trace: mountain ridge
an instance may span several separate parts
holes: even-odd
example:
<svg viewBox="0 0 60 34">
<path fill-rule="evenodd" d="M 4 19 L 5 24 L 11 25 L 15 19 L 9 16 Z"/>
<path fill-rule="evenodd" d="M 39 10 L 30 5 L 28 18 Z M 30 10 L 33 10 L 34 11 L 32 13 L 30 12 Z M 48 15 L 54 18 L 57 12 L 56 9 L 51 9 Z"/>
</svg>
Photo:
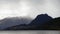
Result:
<svg viewBox="0 0 60 34">
<path fill-rule="evenodd" d="M 37 29 L 43 29 L 41 26 L 45 23 L 53 19 L 53 18 L 49 16 L 46 14 L 40 14 L 42 15 L 38 15 L 34 20 L 33 19 L 31 23 L 27 24 L 23 24 L 10 27 L 6 28 L 6 30 L 37 30 L 35 29 L 39 30 Z M 41 19 L 46 19 L 42 21 L 41 20 Z M 38 22 L 40 23 L 36 24 L 38 20 Z M 34 21 L 35 21 L 35 22 L 34 23 Z M 32 23 L 33 23 L 33 24 L 32 25 Z M 41 25 L 41 23 L 42 23 L 42 24 Z"/>
</svg>

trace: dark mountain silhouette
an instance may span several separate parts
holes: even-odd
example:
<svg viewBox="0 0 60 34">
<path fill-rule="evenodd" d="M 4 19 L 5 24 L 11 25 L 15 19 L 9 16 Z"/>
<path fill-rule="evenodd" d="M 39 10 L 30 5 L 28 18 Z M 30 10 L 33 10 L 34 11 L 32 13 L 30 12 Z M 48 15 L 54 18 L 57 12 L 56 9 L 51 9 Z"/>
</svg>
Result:
<svg viewBox="0 0 60 34">
<path fill-rule="evenodd" d="M 55 18 L 47 22 L 42 24 L 43 25 L 31 25 L 33 26 L 29 25 L 25 25 L 27 24 L 22 25 L 21 23 L 21 25 L 17 25 L 12 27 L 7 28 L 4 30 L 60 30 L 60 16 L 59 18 Z M 22 26 L 23 26 L 23 27 L 22 28 Z"/>
<path fill-rule="evenodd" d="M 27 29 L 27 25 L 25 24 L 22 24 L 18 25 L 6 28 L 5 30 L 22 30 Z"/>
<path fill-rule="evenodd" d="M 38 15 L 29 25 L 40 25 L 44 23 L 53 19 L 53 18 L 49 16 L 46 14 L 40 14 L 42 15 Z"/>
<path fill-rule="evenodd" d="M 38 15 L 31 23 L 27 24 L 22 24 L 10 27 L 9 27 L 4 30 L 42 30 L 46 27 L 47 28 L 46 26 L 43 26 L 47 24 L 45 23 L 50 23 L 51 19 L 52 20 L 54 19 L 46 14 L 40 14 L 42 15 Z"/>
<path fill-rule="evenodd" d="M 43 24 L 44 25 L 40 27 L 43 27 L 43 29 L 52 30 L 60 30 L 60 17 L 53 19 L 49 21 L 48 22 Z"/>
<path fill-rule="evenodd" d="M 31 22 L 32 18 L 28 17 L 10 17 L 12 18 L 7 18 L 0 20 L 0 29 L 4 29 L 10 27 L 22 24 L 27 24 Z"/>
</svg>

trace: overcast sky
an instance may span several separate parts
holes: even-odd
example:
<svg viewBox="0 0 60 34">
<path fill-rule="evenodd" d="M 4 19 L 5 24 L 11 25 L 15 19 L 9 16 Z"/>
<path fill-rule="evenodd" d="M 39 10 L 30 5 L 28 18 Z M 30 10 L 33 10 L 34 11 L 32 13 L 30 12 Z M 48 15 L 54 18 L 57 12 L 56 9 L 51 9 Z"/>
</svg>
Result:
<svg viewBox="0 0 60 34">
<path fill-rule="evenodd" d="M 60 10 L 60 0 L 0 0 L 0 19 L 8 17 L 23 16 L 29 16 L 33 18 L 34 18 L 39 14 L 45 14 L 46 13 L 54 18 L 57 17 L 59 17 L 60 15 L 59 16 Z"/>
</svg>

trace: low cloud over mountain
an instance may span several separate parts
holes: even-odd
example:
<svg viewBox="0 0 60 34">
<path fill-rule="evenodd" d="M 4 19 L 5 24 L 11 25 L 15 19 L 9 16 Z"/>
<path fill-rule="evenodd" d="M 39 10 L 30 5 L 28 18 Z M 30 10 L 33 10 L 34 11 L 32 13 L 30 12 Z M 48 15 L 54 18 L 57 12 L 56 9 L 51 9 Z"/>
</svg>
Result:
<svg viewBox="0 0 60 34">
<path fill-rule="evenodd" d="M 12 18 L 7 18 L 0 20 L 0 29 L 4 29 L 8 27 L 14 26 L 22 24 L 27 24 L 31 22 L 32 20 L 32 18 L 28 17 L 10 17 Z"/>
</svg>

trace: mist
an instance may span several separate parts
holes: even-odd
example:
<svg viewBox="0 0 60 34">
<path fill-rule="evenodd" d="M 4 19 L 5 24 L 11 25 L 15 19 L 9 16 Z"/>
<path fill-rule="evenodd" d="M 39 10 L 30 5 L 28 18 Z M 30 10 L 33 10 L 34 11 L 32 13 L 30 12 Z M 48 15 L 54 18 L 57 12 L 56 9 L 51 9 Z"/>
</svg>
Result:
<svg viewBox="0 0 60 34">
<path fill-rule="evenodd" d="M 31 17 L 33 19 L 39 14 L 43 14 L 47 13 L 49 15 L 54 18 L 59 17 L 60 17 L 59 12 L 60 14 L 60 1 L 58 0 L 0 0 L 0 19 L 2 19 L 8 17 L 18 17 L 16 16 L 21 17 L 22 16 L 23 17 L 27 16 L 25 17 Z"/>
</svg>

